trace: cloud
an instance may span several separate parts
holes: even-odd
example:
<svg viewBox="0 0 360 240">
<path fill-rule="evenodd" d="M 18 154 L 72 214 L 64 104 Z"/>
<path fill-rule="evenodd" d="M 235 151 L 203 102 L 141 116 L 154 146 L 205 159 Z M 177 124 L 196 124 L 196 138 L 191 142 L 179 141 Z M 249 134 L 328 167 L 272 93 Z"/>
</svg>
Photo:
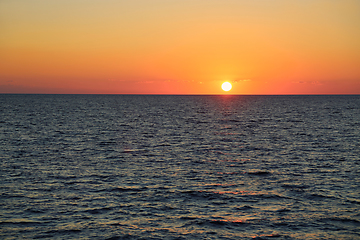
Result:
<svg viewBox="0 0 360 240">
<path fill-rule="evenodd" d="M 319 81 L 294 81 L 291 83 L 300 84 L 304 84 L 319 85 L 323 85 L 323 83 Z"/>
<path fill-rule="evenodd" d="M 241 82 L 248 82 L 253 80 L 249 79 L 237 79 L 233 81 L 236 83 Z"/>
</svg>

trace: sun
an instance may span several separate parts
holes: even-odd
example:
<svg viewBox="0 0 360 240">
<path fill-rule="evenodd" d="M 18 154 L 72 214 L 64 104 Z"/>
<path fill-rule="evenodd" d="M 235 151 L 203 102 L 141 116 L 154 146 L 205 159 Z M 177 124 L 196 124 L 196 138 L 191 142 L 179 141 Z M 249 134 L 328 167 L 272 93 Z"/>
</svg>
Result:
<svg viewBox="0 0 360 240">
<path fill-rule="evenodd" d="M 227 82 L 224 82 L 221 87 L 222 87 L 222 90 L 227 91 L 231 90 L 232 87 L 231 83 Z"/>
</svg>

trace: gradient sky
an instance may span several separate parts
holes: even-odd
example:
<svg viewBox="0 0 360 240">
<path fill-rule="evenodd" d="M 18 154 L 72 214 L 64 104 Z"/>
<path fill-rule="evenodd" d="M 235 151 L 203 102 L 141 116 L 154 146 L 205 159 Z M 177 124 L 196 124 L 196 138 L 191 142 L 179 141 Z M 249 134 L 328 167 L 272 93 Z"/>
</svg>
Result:
<svg viewBox="0 0 360 240">
<path fill-rule="evenodd" d="M 100 93 L 123 94 L 223 94 L 221 84 L 227 80 L 233 84 L 233 89 L 226 94 L 360 94 L 360 0 L 169 0 L 0 0 L 0 93 Z"/>
</svg>

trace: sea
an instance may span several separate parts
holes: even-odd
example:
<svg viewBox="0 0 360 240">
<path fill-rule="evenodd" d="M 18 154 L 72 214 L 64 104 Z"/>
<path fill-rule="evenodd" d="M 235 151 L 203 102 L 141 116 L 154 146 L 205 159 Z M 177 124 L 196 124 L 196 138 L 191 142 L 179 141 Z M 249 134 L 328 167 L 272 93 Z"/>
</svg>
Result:
<svg viewBox="0 0 360 240">
<path fill-rule="evenodd" d="M 360 95 L 260 96 L 242 95 L 69 95 L 1 94 L 0 102 L 0 239 L 254 239 L 360 239 Z"/>
</svg>

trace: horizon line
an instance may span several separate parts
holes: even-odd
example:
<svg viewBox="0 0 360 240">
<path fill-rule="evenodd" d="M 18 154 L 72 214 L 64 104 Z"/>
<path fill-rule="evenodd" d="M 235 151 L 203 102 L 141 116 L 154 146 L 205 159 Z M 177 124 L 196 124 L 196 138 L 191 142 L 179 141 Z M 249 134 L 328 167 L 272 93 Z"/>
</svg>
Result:
<svg viewBox="0 0 360 240">
<path fill-rule="evenodd" d="M 159 94 L 157 93 L 153 94 L 149 93 L 145 94 L 131 93 L 0 93 L 0 95 L 118 95 L 139 96 L 353 96 L 360 95 L 360 93 L 353 93 L 345 94 L 341 93 L 337 94 Z"/>
</svg>

